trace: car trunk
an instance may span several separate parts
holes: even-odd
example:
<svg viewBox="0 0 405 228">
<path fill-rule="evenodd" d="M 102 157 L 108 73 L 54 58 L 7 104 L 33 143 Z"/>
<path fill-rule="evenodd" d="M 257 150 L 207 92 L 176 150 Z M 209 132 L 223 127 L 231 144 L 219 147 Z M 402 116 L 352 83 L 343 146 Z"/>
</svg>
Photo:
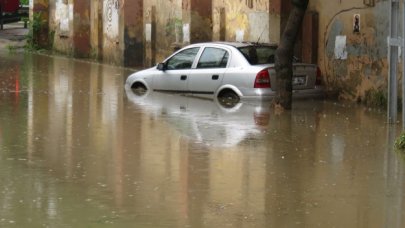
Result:
<svg viewBox="0 0 405 228">
<path fill-rule="evenodd" d="M 317 69 L 316 65 L 310 64 L 299 63 L 295 63 L 293 66 L 293 77 L 292 81 L 293 85 L 293 90 L 300 90 L 311 89 L 315 88 L 316 79 L 317 75 Z M 277 89 L 276 72 L 274 68 L 270 68 L 269 71 L 271 80 L 272 90 L 276 91 Z"/>
</svg>

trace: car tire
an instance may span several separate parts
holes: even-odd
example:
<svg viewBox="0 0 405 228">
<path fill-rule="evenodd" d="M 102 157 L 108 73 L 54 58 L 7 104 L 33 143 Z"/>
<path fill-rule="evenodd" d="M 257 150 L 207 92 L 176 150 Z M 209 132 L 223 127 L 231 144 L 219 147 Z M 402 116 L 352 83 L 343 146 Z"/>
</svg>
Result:
<svg viewBox="0 0 405 228">
<path fill-rule="evenodd" d="M 240 102 L 240 98 L 234 91 L 230 90 L 226 90 L 221 92 L 220 93 L 218 96 L 218 101 L 223 107 L 228 108 L 232 108 L 237 104 Z"/>
</svg>

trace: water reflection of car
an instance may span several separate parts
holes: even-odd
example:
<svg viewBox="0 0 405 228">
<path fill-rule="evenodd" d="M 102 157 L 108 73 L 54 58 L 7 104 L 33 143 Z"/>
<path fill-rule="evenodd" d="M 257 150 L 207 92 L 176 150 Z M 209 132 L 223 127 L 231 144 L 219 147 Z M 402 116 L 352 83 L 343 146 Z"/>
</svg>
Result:
<svg viewBox="0 0 405 228">
<path fill-rule="evenodd" d="M 274 97 L 276 89 L 276 73 L 274 67 L 274 57 L 277 46 L 268 44 L 239 43 L 233 42 L 214 42 L 189 45 L 178 51 L 161 63 L 154 67 L 134 73 L 127 78 L 126 87 L 144 91 L 148 90 L 191 94 L 195 96 L 238 100 L 241 99 Z M 311 64 L 295 63 L 293 81 L 294 96 L 322 96 L 323 92 L 321 84 L 321 77 L 319 69 L 316 65 Z"/>
<path fill-rule="evenodd" d="M 245 139 L 260 135 L 263 130 L 267 129 L 270 118 L 270 105 L 261 102 L 241 103 L 236 103 L 232 106 L 228 105 L 224 106 L 216 100 L 203 99 L 175 94 L 169 94 L 151 91 L 141 95 L 129 88 L 126 92 L 128 99 L 147 113 L 161 118 L 177 129 L 181 134 L 190 138 L 196 142 L 212 146 L 226 147 L 235 145 L 241 142 Z"/>
</svg>

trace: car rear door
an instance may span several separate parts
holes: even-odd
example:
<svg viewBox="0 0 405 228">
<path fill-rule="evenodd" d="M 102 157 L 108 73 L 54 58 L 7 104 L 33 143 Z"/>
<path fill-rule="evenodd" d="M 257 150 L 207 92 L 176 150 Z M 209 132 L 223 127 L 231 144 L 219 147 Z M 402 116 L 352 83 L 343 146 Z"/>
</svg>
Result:
<svg viewBox="0 0 405 228">
<path fill-rule="evenodd" d="M 155 91 L 172 92 L 187 92 L 188 86 L 189 76 L 193 65 L 197 55 L 199 53 L 200 47 L 193 47 L 181 51 L 173 56 L 165 62 L 165 71 L 159 71 L 154 77 L 153 82 Z"/>
<path fill-rule="evenodd" d="M 216 47 L 205 47 L 201 54 L 195 69 L 191 71 L 189 75 L 189 79 L 188 88 L 189 92 L 196 94 L 214 94 L 221 84 L 226 71 L 229 59 L 229 51 L 225 49 Z"/>
</svg>

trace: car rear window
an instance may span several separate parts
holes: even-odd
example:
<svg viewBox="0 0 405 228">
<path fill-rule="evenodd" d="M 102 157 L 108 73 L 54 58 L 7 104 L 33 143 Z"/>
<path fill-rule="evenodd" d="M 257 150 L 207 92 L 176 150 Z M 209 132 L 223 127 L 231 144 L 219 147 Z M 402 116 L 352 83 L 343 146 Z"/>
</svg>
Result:
<svg viewBox="0 0 405 228">
<path fill-rule="evenodd" d="M 250 46 L 242 47 L 238 48 L 238 49 L 244 56 L 251 65 L 271 64 L 275 63 L 275 54 L 277 47 L 275 46 L 265 46 L 254 45 Z"/>
</svg>

